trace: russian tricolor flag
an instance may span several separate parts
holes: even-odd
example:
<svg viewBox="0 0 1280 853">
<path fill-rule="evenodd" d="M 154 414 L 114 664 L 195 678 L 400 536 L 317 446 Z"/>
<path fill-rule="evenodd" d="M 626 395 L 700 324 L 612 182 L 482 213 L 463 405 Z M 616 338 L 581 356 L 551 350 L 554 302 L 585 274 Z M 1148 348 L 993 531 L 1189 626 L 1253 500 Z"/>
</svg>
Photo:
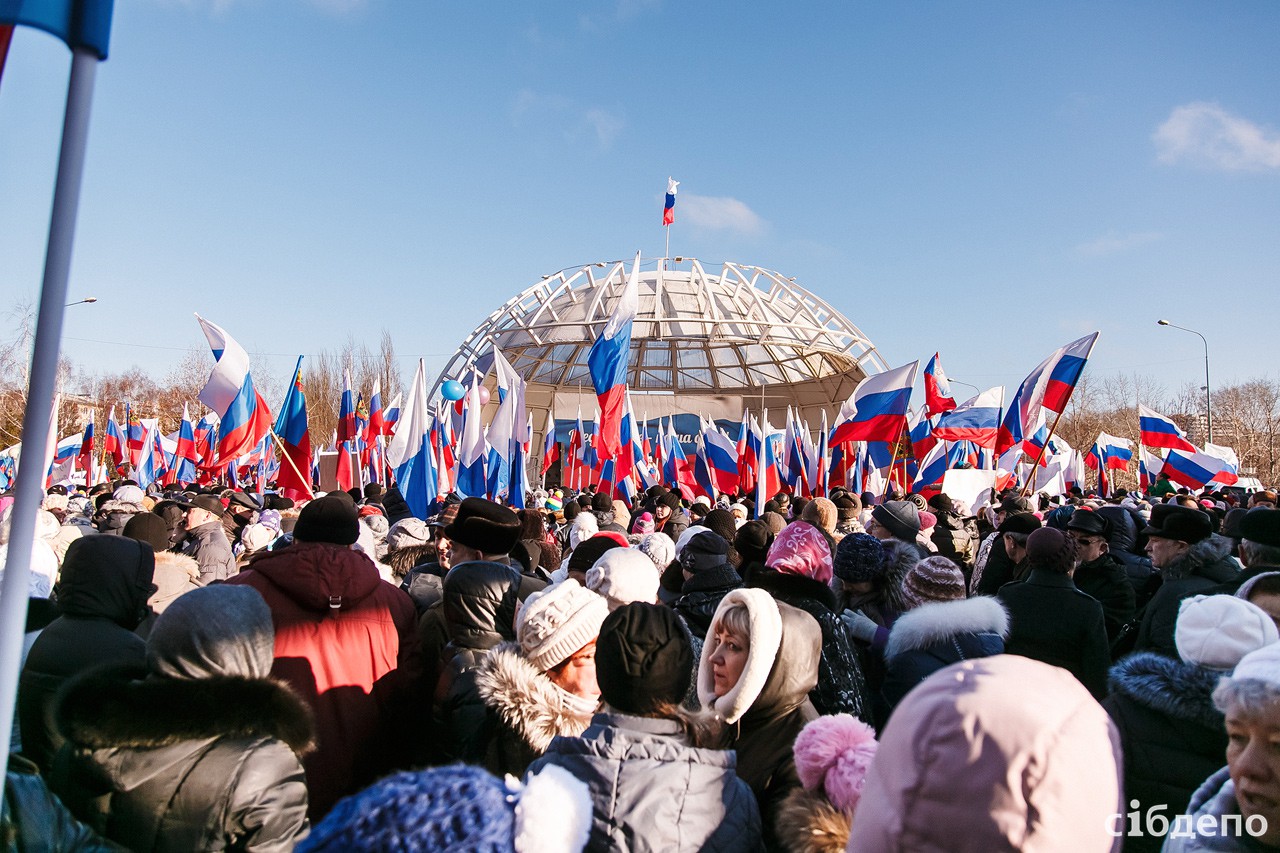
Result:
<svg viewBox="0 0 1280 853">
<path fill-rule="evenodd" d="M 349 369 L 344 369 L 344 387 L 340 402 L 335 441 L 337 454 L 336 478 L 339 488 L 345 491 L 351 489 L 355 484 L 355 476 L 351 466 L 350 451 L 354 449 L 352 444 L 358 433 L 356 421 L 356 407 L 351 387 Z"/>
<path fill-rule="evenodd" d="M 1233 470 L 1230 461 L 1206 452 L 1210 448 L 1206 445 L 1206 450 L 1181 451 L 1171 450 L 1167 456 L 1161 470 L 1169 475 L 1172 481 L 1190 489 L 1199 489 L 1212 481 L 1227 485 L 1234 483 L 1238 478 L 1237 470 Z"/>
<path fill-rule="evenodd" d="M 184 402 L 183 416 L 179 427 L 173 465 L 166 478 L 166 483 L 171 484 L 175 482 L 186 483 L 194 483 L 197 477 L 196 466 L 198 459 L 195 442 L 194 428 L 190 420 L 187 406 Z"/>
<path fill-rule="evenodd" d="M 1140 443 L 1149 447 L 1195 452 L 1195 446 L 1187 440 L 1184 432 L 1169 418 L 1139 403 L 1139 415 Z"/>
<path fill-rule="evenodd" d="M 638 311 L 639 298 L 638 294 L 640 255 L 637 251 L 630 274 L 610 318 L 592 346 L 588 356 L 588 366 L 601 411 L 596 435 L 604 458 L 614 459 L 620 451 L 620 436 L 626 389 L 626 376 L 629 364 L 633 321 Z"/>
<path fill-rule="evenodd" d="M 926 366 L 924 373 L 925 409 L 926 417 L 932 417 L 936 415 L 956 408 L 957 404 L 950 389 L 948 380 L 939 360 L 939 353 L 935 353 Z"/>
<path fill-rule="evenodd" d="M 555 430 L 555 424 L 552 411 L 548 409 L 546 425 L 544 432 L 544 449 L 541 467 L 540 476 L 544 477 L 551 466 L 560 456 L 559 445 L 556 441 Z"/>
<path fill-rule="evenodd" d="M 667 191 L 665 196 L 663 214 L 663 226 L 670 226 L 674 221 L 674 208 L 677 189 L 679 182 L 674 180 L 669 177 Z"/>
<path fill-rule="evenodd" d="M 271 414 L 265 402 L 255 388 L 250 373 L 248 356 L 244 349 L 220 327 L 196 315 L 217 362 L 205 386 L 199 394 L 199 399 L 220 417 L 215 455 L 219 463 L 231 461 L 254 448 L 271 429 Z"/>
<path fill-rule="evenodd" d="M 411 388 L 405 421 L 392 438 L 386 449 L 387 463 L 394 469 L 398 487 L 414 516 L 420 519 L 427 518 L 430 507 L 437 497 L 437 475 L 433 450 L 430 440 L 431 422 L 429 415 L 424 361 L 420 358 Z M 483 468 L 481 467 L 481 490 L 478 494 L 483 494 Z M 476 411 L 479 409 L 477 392 Z"/>
<path fill-rule="evenodd" d="M 980 447 L 995 448 L 1004 393 L 1004 386 L 996 386 L 977 395 L 958 407 L 940 415 L 933 431 L 933 437 L 942 441 L 969 441 Z"/>
<path fill-rule="evenodd" d="M 482 405 L 480 401 L 479 384 L 474 374 L 468 394 L 459 451 L 458 470 L 456 489 L 464 497 L 486 497 L 485 457 L 485 444 L 482 425 Z"/>
<path fill-rule="evenodd" d="M 1043 398 L 1043 407 L 1057 413 L 1063 412 L 1074 388 L 1086 364 L 1099 333 L 1095 332 L 1068 344 L 1059 350 L 1050 370 Z"/>
<path fill-rule="evenodd" d="M 1000 426 L 995 450 L 1000 454 L 1024 440 L 1044 408 L 1058 413 L 1062 412 L 1091 352 L 1099 333 L 1095 332 L 1055 350 L 1024 379 L 1015 394 Z"/>
<path fill-rule="evenodd" d="M 896 442 L 904 427 L 911 393 L 918 366 L 918 360 L 901 367 L 865 378 L 841 408 L 842 423 L 836 426 L 829 440 L 832 445 L 853 441 L 877 441 Z"/>
<path fill-rule="evenodd" d="M 734 443 L 711 423 L 704 421 L 702 435 L 706 458 L 712 483 L 716 491 L 731 495 L 737 491 L 739 481 L 737 448 Z M 714 498 L 715 493 L 708 496 Z"/>
<path fill-rule="evenodd" d="M 919 492 L 926 488 L 933 487 L 941 482 L 948 468 L 948 453 L 945 445 L 937 442 L 919 462 L 919 469 L 912 486 L 912 491 Z"/>
<path fill-rule="evenodd" d="M 104 441 L 104 452 L 111 456 L 113 467 L 120 465 L 124 458 L 125 439 L 120 427 L 114 416 L 114 404 L 110 410 Z"/>
</svg>

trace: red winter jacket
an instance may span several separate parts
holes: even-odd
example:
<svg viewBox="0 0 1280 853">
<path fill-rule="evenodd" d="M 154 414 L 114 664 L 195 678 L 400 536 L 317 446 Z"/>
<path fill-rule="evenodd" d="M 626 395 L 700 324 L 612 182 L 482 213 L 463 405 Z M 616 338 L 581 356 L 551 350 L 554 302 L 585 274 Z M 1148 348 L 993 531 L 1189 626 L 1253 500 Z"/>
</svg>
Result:
<svg viewBox="0 0 1280 853">
<path fill-rule="evenodd" d="M 417 643 L 415 607 L 407 593 L 381 580 L 377 568 L 365 554 L 334 544 L 299 542 L 283 550 L 256 556 L 249 568 L 226 582 L 251 586 L 261 594 L 271 610 L 276 634 L 272 675 L 288 683 L 312 707 L 315 717 L 318 748 L 305 759 L 311 820 L 316 822 L 341 798 L 363 788 L 388 770 L 413 763 L 407 756 L 397 762 L 404 750 L 403 727 L 420 699 L 422 669 Z"/>
</svg>

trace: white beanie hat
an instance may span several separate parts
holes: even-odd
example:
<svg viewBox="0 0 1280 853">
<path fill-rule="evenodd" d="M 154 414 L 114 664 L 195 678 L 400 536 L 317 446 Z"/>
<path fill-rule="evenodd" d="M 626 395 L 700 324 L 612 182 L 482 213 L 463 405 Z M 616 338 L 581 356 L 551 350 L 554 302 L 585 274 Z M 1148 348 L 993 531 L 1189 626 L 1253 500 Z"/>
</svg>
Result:
<svg viewBox="0 0 1280 853">
<path fill-rule="evenodd" d="M 1209 596 L 1199 595 L 1181 601 L 1175 632 L 1175 644 L 1182 660 L 1213 670 L 1230 671 L 1248 654 L 1280 640 L 1280 633 L 1271 617 L 1259 607 L 1243 599 L 1223 594 Z"/>
<path fill-rule="evenodd" d="M 631 602 L 656 603 L 660 582 L 660 576 L 653 561 L 643 553 L 633 548 L 616 548 L 606 551 L 586 574 L 586 588 L 606 598 L 609 612 Z"/>
<path fill-rule="evenodd" d="M 1263 647 L 1244 656 L 1237 665 L 1231 676 L 1232 680 L 1249 679 L 1261 681 L 1275 688 L 1280 689 L 1280 643 L 1273 643 Z"/>
<path fill-rule="evenodd" d="M 536 667 L 544 672 L 563 661 L 598 637 L 601 626 L 609 611 L 608 604 L 603 597 L 582 587 L 576 580 L 569 579 L 529 596 L 519 613 L 516 630 L 517 641 L 525 658 Z"/>
</svg>

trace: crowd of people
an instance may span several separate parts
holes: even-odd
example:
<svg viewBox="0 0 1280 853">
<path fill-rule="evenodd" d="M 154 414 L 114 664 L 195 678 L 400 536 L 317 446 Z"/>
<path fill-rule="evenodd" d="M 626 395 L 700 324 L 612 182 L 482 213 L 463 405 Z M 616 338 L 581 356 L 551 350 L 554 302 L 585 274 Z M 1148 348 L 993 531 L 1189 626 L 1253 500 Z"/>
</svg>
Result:
<svg viewBox="0 0 1280 853">
<path fill-rule="evenodd" d="M 1037 496 L 1011 491 L 973 509 L 940 494 L 778 494 L 759 507 L 744 496 L 688 497 L 657 486 L 628 503 L 603 493 L 534 490 L 522 509 L 450 494 L 425 521 L 412 515 L 395 487 L 331 492 L 305 502 L 214 487 L 149 493 L 127 480 L 86 490 L 55 487 L 44 497 L 31 564 L 27 626 L 4 804 L 5 840 L 11 850 L 589 850 L 593 851 L 1280 850 L 1280 520 L 1274 492 L 1193 494 L 1162 483 L 1147 494 Z M 1 496 L 0 549 L 7 549 L 12 496 Z"/>
</svg>

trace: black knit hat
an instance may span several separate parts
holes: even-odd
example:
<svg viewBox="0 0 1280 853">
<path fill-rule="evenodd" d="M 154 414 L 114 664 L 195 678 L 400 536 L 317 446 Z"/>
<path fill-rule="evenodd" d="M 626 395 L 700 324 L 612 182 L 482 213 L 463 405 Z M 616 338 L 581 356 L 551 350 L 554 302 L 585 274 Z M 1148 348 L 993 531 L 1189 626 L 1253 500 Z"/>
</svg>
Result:
<svg viewBox="0 0 1280 853">
<path fill-rule="evenodd" d="M 349 497 L 335 493 L 310 501 L 300 512 L 293 533 L 295 539 L 302 542 L 321 542 L 342 545 L 352 545 L 359 537 L 359 524 L 356 509 Z"/>
<path fill-rule="evenodd" d="M 737 530 L 733 543 L 735 549 L 741 557 L 743 564 L 755 563 L 764 565 L 769 548 L 772 544 L 775 535 L 762 520 L 753 520 L 745 523 Z"/>
<path fill-rule="evenodd" d="M 928 499 L 927 503 L 929 507 L 940 512 L 955 512 L 954 503 L 950 497 L 944 493 L 938 493 Z"/>
<path fill-rule="evenodd" d="M 674 611 L 666 606 L 637 602 L 624 605 L 610 614 L 602 624 L 596 646 L 597 681 L 604 701 L 619 711 L 641 715 L 653 712 L 662 706 L 678 704 L 689 687 L 693 666 L 693 656 L 689 636 Z"/>
<path fill-rule="evenodd" d="M 170 530 L 164 519 L 154 513 L 136 513 L 130 517 L 123 530 L 123 535 L 136 541 L 148 543 L 156 552 L 165 551 L 170 547 Z"/>
<path fill-rule="evenodd" d="M 581 507 L 576 500 L 567 500 L 563 505 L 563 515 L 565 522 L 571 522 L 581 511 Z"/>
<path fill-rule="evenodd" d="M 682 568 L 692 574 L 717 568 L 727 564 L 728 543 L 719 535 L 709 530 L 698 533 L 691 537 L 682 550 L 679 559 Z"/>
<path fill-rule="evenodd" d="M 896 538 L 906 541 L 913 541 L 920 532 L 920 526 L 919 511 L 915 504 L 909 501 L 890 501 L 873 507 L 872 514 L 873 519 L 887 530 Z"/>
<path fill-rule="evenodd" d="M 591 509 L 595 511 L 604 512 L 612 512 L 612 501 L 608 493 L 604 492 L 597 492 L 591 499 Z"/>
<path fill-rule="evenodd" d="M 666 493 L 659 498 L 658 504 L 667 506 L 674 512 L 681 510 L 681 498 L 678 492 L 671 491 Z"/>
<path fill-rule="evenodd" d="M 514 547 L 519 538 L 521 526 L 519 518 L 514 510 L 484 498 L 470 497 L 462 501 L 452 522 L 445 526 L 443 533 L 448 539 L 487 554 L 508 554 Z"/>
<path fill-rule="evenodd" d="M 728 509 L 716 508 L 707 513 L 702 522 L 702 526 L 717 534 L 728 544 L 733 542 L 737 529 L 736 521 L 733 515 Z"/>
<path fill-rule="evenodd" d="M 567 571 L 572 572 L 586 573 L 604 553 L 614 548 L 622 547 L 618 541 L 611 536 L 597 534 L 579 543 L 570 556 L 567 565 Z"/>
<path fill-rule="evenodd" d="M 873 581 L 885 576 L 888 566 L 885 549 L 879 540 L 869 534 L 863 533 L 853 533 L 842 538 L 837 546 L 833 562 L 833 574 L 841 580 L 853 583 Z"/>
</svg>

